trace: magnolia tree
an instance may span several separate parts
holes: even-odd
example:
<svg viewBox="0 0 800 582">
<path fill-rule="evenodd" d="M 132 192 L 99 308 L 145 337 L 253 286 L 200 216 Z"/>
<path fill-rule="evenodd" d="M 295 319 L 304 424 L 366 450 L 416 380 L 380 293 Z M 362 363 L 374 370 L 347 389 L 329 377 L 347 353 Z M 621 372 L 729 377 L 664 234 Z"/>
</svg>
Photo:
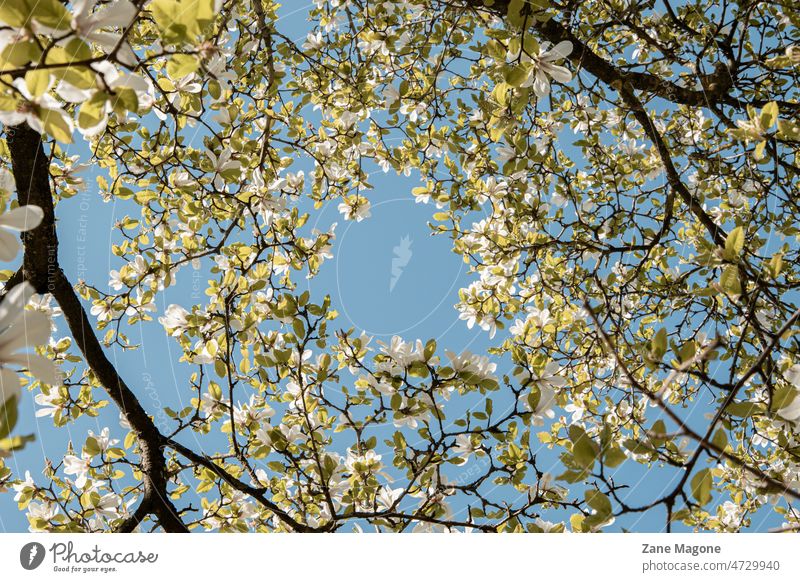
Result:
<svg viewBox="0 0 800 582">
<path fill-rule="evenodd" d="M 797 1 L 547 0 L 314 0 L 305 39 L 283 27 L 280 6 L 270 0 L 13 0 L 0 3 L 0 104 L 3 205 L 0 228 L 23 230 L 24 256 L 19 270 L 9 269 L 0 314 L 3 411 L 0 445 L 7 455 L 29 438 L 12 432 L 18 399 L 34 398 L 37 412 L 73 437 L 60 454 L 21 476 L 0 464 L 0 481 L 27 514 L 32 531 L 423 531 L 548 532 L 609 530 L 619 517 L 656 511 L 662 527 L 736 532 L 766 512 L 782 530 L 800 529 L 800 379 L 798 283 L 800 6 Z M 453 353 L 433 339 L 397 337 L 385 342 L 337 324 L 337 298 L 297 290 L 336 254 L 335 231 L 310 228 L 323 203 L 333 203 L 346 221 L 370 221 L 371 171 L 410 175 L 419 184 L 406 195 L 430 206 L 430 228 L 470 265 L 471 283 L 450 300 L 466 327 L 494 342 L 488 353 Z M 105 281 L 70 280 L 58 264 L 58 207 L 82 186 L 74 172 L 90 164 L 100 197 L 137 209 L 118 223 L 109 252 L 121 266 Z M 110 349 L 133 350 L 131 326 L 158 320 L 192 372 L 178 389 L 190 405 L 180 410 L 147 408 L 141 387 L 124 379 L 109 357 Z M 191 266 L 209 271 L 203 300 L 158 310 L 155 301 Z M 121 423 L 75 438 L 76 420 L 106 413 L 117 408 Z M 636 483 L 643 470 L 660 471 L 667 486 L 642 490 Z M 0 229 L 0 260 L 13 260 L 16 239 Z M 47 314 L 63 321 L 70 335 L 48 340 Z"/>
</svg>

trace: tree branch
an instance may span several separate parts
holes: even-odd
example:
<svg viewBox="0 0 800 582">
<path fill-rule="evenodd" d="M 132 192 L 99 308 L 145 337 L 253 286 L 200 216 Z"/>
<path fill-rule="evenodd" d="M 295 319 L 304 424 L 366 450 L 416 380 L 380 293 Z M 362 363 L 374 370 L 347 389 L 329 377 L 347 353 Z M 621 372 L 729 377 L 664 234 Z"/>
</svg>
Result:
<svg viewBox="0 0 800 582">
<path fill-rule="evenodd" d="M 13 171 L 20 205 L 32 204 L 40 207 L 44 215 L 42 222 L 36 229 L 22 234 L 24 249 L 22 276 L 33 285 L 38 293 L 50 292 L 59 304 L 75 341 L 90 368 L 129 423 L 139 443 L 145 491 L 142 505 L 157 516 L 160 524 L 168 532 L 188 532 L 168 496 L 165 460 L 161 446 L 162 437 L 150 417 L 143 408 L 136 396 L 119 375 L 108 359 L 94 333 L 93 328 L 79 299 L 58 263 L 58 241 L 53 200 L 50 188 L 48 159 L 44 151 L 40 134 L 33 130 L 26 124 L 7 128 L 7 142 L 11 154 Z"/>
</svg>

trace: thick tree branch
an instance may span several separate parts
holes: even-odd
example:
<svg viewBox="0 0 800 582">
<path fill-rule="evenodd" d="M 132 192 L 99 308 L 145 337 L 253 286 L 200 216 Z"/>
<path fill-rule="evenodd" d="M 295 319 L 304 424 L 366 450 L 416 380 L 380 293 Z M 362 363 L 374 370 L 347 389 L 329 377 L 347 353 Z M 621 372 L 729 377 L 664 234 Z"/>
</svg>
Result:
<svg viewBox="0 0 800 582">
<path fill-rule="evenodd" d="M 166 468 L 159 431 L 132 391 L 118 374 L 114 366 L 108 359 L 94 333 L 93 328 L 80 301 L 58 263 L 58 241 L 53 200 L 49 180 L 49 162 L 43 148 L 40 134 L 24 124 L 7 129 L 7 138 L 20 205 L 33 204 L 43 209 L 44 217 L 39 227 L 23 234 L 24 252 L 22 275 L 40 293 L 50 292 L 59 304 L 75 341 L 90 368 L 129 423 L 138 440 L 145 488 L 143 505 L 158 517 L 160 525 L 168 532 L 183 532 L 188 531 L 168 497 Z"/>
<path fill-rule="evenodd" d="M 532 19 L 532 27 L 545 39 L 555 44 L 562 41 L 570 41 L 573 45 L 573 51 L 568 58 L 576 65 L 584 69 L 600 80 L 609 85 L 615 82 L 629 83 L 634 89 L 674 103 L 695 107 L 709 107 L 722 104 L 744 109 L 748 103 L 760 108 L 769 101 L 751 99 L 746 102 L 731 95 L 730 91 L 733 86 L 733 73 L 723 68 L 714 75 L 715 83 L 705 83 L 703 89 L 693 89 L 679 85 L 672 81 L 647 72 L 623 70 L 617 67 L 595 52 L 582 40 L 566 26 L 554 18 L 542 21 Z M 494 0 L 490 5 L 484 0 L 465 0 L 467 7 L 488 12 L 500 18 L 506 18 L 510 0 Z M 782 109 L 800 111 L 800 104 L 780 101 Z"/>
</svg>

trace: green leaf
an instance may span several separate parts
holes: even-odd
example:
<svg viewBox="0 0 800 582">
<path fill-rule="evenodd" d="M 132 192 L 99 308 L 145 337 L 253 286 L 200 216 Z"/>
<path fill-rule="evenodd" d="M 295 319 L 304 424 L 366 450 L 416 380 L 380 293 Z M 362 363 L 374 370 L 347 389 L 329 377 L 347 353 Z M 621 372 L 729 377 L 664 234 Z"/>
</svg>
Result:
<svg viewBox="0 0 800 582">
<path fill-rule="evenodd" d="M 525 64 L 520 65 L 510 66 L 504 67 L 503 75 L 506 83 L 514 88 L 519 87 L 528 79 L 530 72 L 530 67 Z"/>
<path fill-rule="evenodd" d="M 45 93 L 49 87 L 50 81 L 50 70 L 35 69 L 28 71 L 25 75 L 25 80 L 28 90 L 33 97 L 39 97 Z"/>
<path fill-rule="evenodd" d="M 58 30 L 69 29 L 72 18 L 71 15 L 59 0 L 22 0 L 31 7 L 30 17 L 40 23 L 51 28 Z"/>
<path fill-rule="evenodd" d="M 216 359 L 214 362 L 214 366 L 215 372 L 218 376 L 222 378 L 226 377 L 227 373 L 227 368 L 224 362 L 220 359 Z"/>
<path fill-rule="evenodd" d="M 691 494 L 702 506 L 710 502 L 712 497 L 711 492 L 713 484 L 713 477 L 710 469 L 706 468 L 695 474 L 691 481 Z"/>
<path fill-rule="evenodd" d="M 569 433 L 570 439 L 573 443 L 572 454 L 577 464 L 582 467 L 587 469 L 592 467 L 598 455 L 598 448 L 596 444 L 586 433 L 583 428 L 573 424 L 569 429 Z"/>
<path fill-rule="evenodd" d="M 599 491 L 592 489 L 585 491 L 585 499 L 588 505 L 599 513 L 600 513 L 606 516 L 610 515 L 612 511 L 612 506 L 608 497 Z"/>
<path fill-rule="evenodd" d="M 139 106 L 138 102 L 138 98 L 135 91 L 130 88 L 119 88 L 115 90 L 112 100 L 113 109 L 118 113 L 123 113 L 127 111 L 137 112 Z"/>
<path fill-rule="evenodd" d="M 605 466 L 611 468 L 615 468 L 624 462 L 627 458 L 623 451 L 617 447 L 613 447 L 605 450 L 604 462 Z"/>
<path fill-rule="evenodd" d="M 738 268 L 734 265 L 728 265 L 723 272 L 720 281 L 721 288 L 728 294 L 732 296 L 738 296 L 742 294 L 742 289 L 738 273 Z"/>
<path fill-rule="evenodd" d="M 102 450 L 96 438 L 89 436 L 86 440 L 83 447 L 84 451 L 91 456 L 95 456 L 99 454 Z"/>
<path fill-rule="evenodd" d="M 25 25 L 29 14 L 29 10 L 26 2 L 15 0 L 2 0 L 0 3 L 0 20 L 14 28 L 20 28 Z"/>
<path fill-rule="evenodd" d="M 0 0 L 0 20 L 15 28 L 28 27 L 32 19 L 48 27 L 58 30 L 63 30 L 69 28 L 71 20 L 71 16 L 62 3 L 57 0 Z"/>
<path fill-rule="evenodd" d="M 765 161 L 765 157 L 764 153 L 766 145 L 766 141 L 761 141 L 756 145 L 753 156 L 756 161 L 761 162 Z"/>
<path fill-rule="evenodd" d="M 154 0 L 149 6 L 164 41 L 171 44 L 180 44 L 197 40 L 203 29 L 214 19 L 214 0 Z"/>
<path fill-rule="evenodd" d="M 663 435 L 667 433 L 667 429 L 665 424 L 663 420 L 657 420 L 653 425 L 650 430 L 652 434 L 651 439 L 652 444 L 657 447 L 663 445 L 666 441 L 665 437 L 658 435 Z"/>
<path fill-rule="evenodd" d="M 765 407 L 761 404 L 750 402 L 732 402 L 725 409 L 727 413 L 733 416 L 745 418 L 747 417 L 765 413 Z"/>
<path fill-rule="evenodd" d="M 667 348 L 667 342 L 668 336 L 666 328 L 662 328 L 654 335 L 651 345 L 652 346 L 651 353 L 651 358 L 655 361 L 660 361 L 666 352 Z"/>
<path fill-rule="evenodd" d="M 776 253 L 770 260 L 769 265 L 769 269 L 770 273 L 773 278 L 777 278 L 780 274 L 783 268 L 783 253 Z"/>
<path fill-rule="evenodd" d="M 18 397 L 15 395 L 7 399 L 0 407 L 0 439 L 7 437 L 17 424 L 18 418 Z"/>
<path fill-rule="evenodd" d="M 0 451 L 15 451 L 23 448 L 26 443 L 35 441 L 35 435 L 16 435 L 14 436 L 0 439 Z"/>
<path fill-rule="evenodd" d="M 39 109 L 39 117 L 46 133 L 54 138 L 58 141 L 65 143 L 72 143 L 72 132 L 67 122 L 59 111 L 48 109 Z"/>
<path fill-rule="evenodd" d="M 735 228 L 729 233 L 725 243 L 724 258 L 729 261 L 734 261 L 739 255 L 744 248 L 745 236 L 744 229 L 740 226 Z"/>
<path fill-rule="evenodd" d="M 104 91 L 98 91 L 87 100 L 81 104 L 78 115 L 78 126 L 83 129 L 88 129 L 96 126 L 106 117 L 106 104 L 108 96 Z"/>
<path fill-rule="evenodd" d="M 800 141 L 800 125 L 790 120 L 778 120 L 778 132 L 779 136 L 785 139 L 796 141 Z"/>
<path fill-rule="evenodd" d="M 519 28 L 524 22 L 523 10 L 525 6 L 525 0 L 511 0 L 508 4 L 507 12 L 506 14 L 508 22 L 512 27 Z"/>
<path fill-rule="evenodd" d="M 798 393 L 794 386 L 788 385 L 783 385 L 774 392 L 771 403 L 770 410 L 774 412 L 787 407 L 794 401 Z"/>
<path fill-rule="evenodd" d="M 635 454 L 640 455 L 644 455 L 651 454 L 654 452 L 652 448 L 634 439 L 627 439 L 622 443 L 626 448 Z"/>
<path fill-rule="evenodd" d="M 189 74 L 193 73 L 199 69 L 199 61 L 194 55 L 182 54 L 174 54 L 167 63 L 167 73 L 174 81 L 182 78 Z"/>
<path fill-rule="evenodd" d="M 32 41 L 23 40 L 16 42 L 12 42 L 6 45 L 0 53 L 0 58 L 4 69 L 11 68 L 21 67 L 31 62 L 38 60 L 42 52 L 40 47 Z"/>
<path fill-rule="evenodd" d="M 301 339 L 305 337 L 305 328 L 303 322 L 300 318 L 295 318 L 292 322 L 292 327 L 294 332 L 298 339 Z"/>
<path fill-rule="evenodd" d="M 728 440 L 727 435 L 724 429 L 720 427 L 715 433 L 712 439 L 712 443 L 716 445 L 720 450 L 724 450 L 728 444 Z"/>
<path fill-rule="evenodd" d="M 437 346 L 435 339 L 431 339 L 426 342 L 423 354 L 426 361 L 430 360 L 431 357 L 435 354 Z"/>
<path fill-rule="evenodd" d="M 760 116 L 760 124 L 763 129 L 769 129 L 774 125 L 777 119 L 779 110 L 776 102 L 770 102 L 762 108 Z"/>
</svg>

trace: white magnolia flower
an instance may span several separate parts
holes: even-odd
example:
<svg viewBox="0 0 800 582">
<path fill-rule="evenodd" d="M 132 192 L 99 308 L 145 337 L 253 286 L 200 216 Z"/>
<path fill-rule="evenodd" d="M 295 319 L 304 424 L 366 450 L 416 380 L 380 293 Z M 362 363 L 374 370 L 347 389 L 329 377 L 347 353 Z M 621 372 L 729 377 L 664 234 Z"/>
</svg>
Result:
<svg viewBox="0 0 800 582">
<path fill-rule="evenodd" d="M 42 520 L 48 522 L 56 516 L 59 512 L 59 506 L 55 503 L 51 501 L 44 501 L 42 502 L 31 502 L 28 506 L 28 516 L 31 521 L 36 520 Z M 36 531 L 32 526 L 29 530 Z"/>
<path fill-rule="evenodd" d="M 373 388 L 383 395 L 389 396 L 393 395 L 397 391 L 391 383 L 378 378 L 373 375 L 366 376 L 366 381 L 371 388 Z"/>
<path fill-rule="evenodd" d="M 338 205 L 338 209 L 343 215 L 346 220 L 355 220 L 357 223 L 371 216 L 370 209 L 371 205 L 368 199 L 362 196 L 355 195 L 346 198 L 343 202 Z"/>
<path fill-rule="evenodd" d="M 456 437 L 454 446 L 449 450 L 453 453 L 467 462 L 468 458 L 479 448 L 473 445 L 471 434 L 458 434 Z"/>
<path fill-rule="evenodd" d="M 120 508 L 123 504 L 122 498 L 118 495 L 113 493 L 109 493 L 101 497 L 93 507 L 96 514 L 112 519 L 118 518 L 122 515 Z"/>
<path fill-rule="evenodd" d="M 60 116 L 68 129 L 68 133 L 72 134 L 73 124 L 72 118 L 61 108 L 61 104 L 51 95 L 46 91 L 40 95 L 35 97 L 30 93 L 24 79 L 20 77 L 14 80 L 12 84 L 24 99 L 13 111 L 0 111 L 0 121 L 7 126 L 14 126 L 26 122 L 35 132 L 44 133 L 44 128 L 40 116 L 45 110 Z"/>
<path fill-rule="evenodd" d="M 234 407 L 234 423 L 238 426 L 248 426 L 252 423 L 258 424 L 264 419 L 272 417 L 275 413 L 273 409 L 265 403 L 259 403 L 256 399 L 256 395 L 251 395 L 250 399 L 248 404 L 240 405 Z"/>
<path fill-rule="evenodd" d="M 124 64 L 133 66 L 136 62 L 136 57 L 127 42 L 121 41 L 122 33 L 102 32 L 101 29 L 114 27 L 124 29 L 131 23 L 139 10 L 128 0 L 118 0 L 94 10 L 97 0 L 74 0 L 73 5 L 73 17 L 71 26 L 78 36 L 86 41 L 93 42 L 107 52 L 111 52 L 119 45 L 117 52 L 117 58 Z"/>
<path fill-rule="evenodd" d="M 35 489 L 36 485 L 31 476 L 30 471 L 26 470 L 25 475 L 25 480 L 19 482 L 12 485 L 12 489 L 16 492 L 15 493 L 14 501 L 19 502 L 23 495 Z"/>
<path fill-rule="evenodd" d="M 786 380 L 790 382 L 794 387 L 800 389 L 800 364 L 794 364 L 786 370 L 783 374 Z"/>
<path fill-rule="evenodd" d="M 36 378 L 47 384 L 58 384 L 59 378 L 56 366 L 50 360 L 38 354 L 23 351 L 31 347 L 48 343 L 50 335 L 51 325 L 49 317 L 40 311 L 26 310 L 25 307 L 34 294 L 34 289 L 27 281 L 11 289 L 0 304 L 0 392 L 18 396 L 19 382 L 17 375 L 6 367 L 9 364 L 24 367 Z"/>
<path fill-rule="evenodd" d="M 28 305 L 32 309 L 42 313 L 51 318 L 59 317 L 63 313 L 60 307 L 57 303 L 53 304 L 54 300 L 53 294 L 46 293 L 41 295 L 37 294 L 33 295 Z M 55 332 L 55 324 L 51 327 Z"/>
<path fill-rule="evenodd" d="M 92 457 L 84 452 L 81 457 L 70 455 L 65 456 L 63 461 L 64 473 L 68 475 L 76 475 L 75 484 L 77 487 L 82 489 L 86 485 Z"/>
<path fill-rule="evenodd" d="M 8 170 L 4 168 L 0 168 L 0 192 L 3 192 L 9 195 L 13 193 L 16 187 L 14 178 L 12 173 Z"/>
<path fill-rule="evenodd" d="M 500 163 L 503 164 L 517 157 L 517 153 L 515 148 L 511 146 L 506 145 L 502 145 L 497 147 L 496 152 L 497 158 Z"/>
<path fill-rule="evenodd" d="M 278 427 L 281 432 L 286 440 L 291 443 L 303 438 L 302 427 L 299 425 L 288 425 L 282 422 Z"/>
<path fill-rule="evenodd" d="M 566 379 L 558 375 L 559 369 L 558 363 L 553 362 L 549 362 L 539 376 L 529 375 L 525 371 L 517 378 L 523 382 L 530 378 L 531 383 L 538 388 L 539 396 L 534 408 L 531 408 L 528 392 L 524 392 L 518 397 L 525 409 L 533 413 L 533 420 L 534 424 L 541 424 L 545 417 L 550 418 L 554 417 L 553 407 L 556 405 L 556 388 L 565 386 L 568 383 Z"/>
<path fill-rule="evenodd" d="M 311 51 L 317 51 L 324 45 L 321 31 L 317 31 L 316 33 L 308 33 L 306 38 L 306 42 L 302 45 L 304 50 Z"/>
<path fill-rule="evenodd" d="M 387 109 L 392 107 L 393 104 L 397 102 L 401 99 L 401 95 L 398 89 L 393 85 L 387 84 L 383 91 L 383 95 L 385 100 L 385 106 Z"/>
<path fill-rule="evenodd" d="M 540 97 L 547 95 L 550 91 L 550 79 L 563 83 L 568 83 L 572 78 L 570 71 L 564 67 L 553 63 L 569 56 L 573 49 L 571 41 L 562 41 L 549 50 L 549 43 L 542 44 L 538 55 L 534 57 L 523 54 L 521 61 L 533 63 L 533 67 L 527 79 L 522 83 L 521 87 L 532 87 L 535 94 Z"/>
<path fill-rule="evenodd" d="M 787 405 L 777 411 L 777 415 L 785 420 L 794 424 L 800 427 L 800 364 L 795 364 L 783 373 L 785 379 L 789 381 L 795 389 L 793 398 Z"/>
<path fill-rule="evenodd" d="M 110 430 L 108 427 L 104 427 L 99 435 L 90 430 L 88 432 L 89 436 L 93 437 L 97 443 L 101 451 L 105 451 L 111 447 L 119 443 L 119 440 L 110 438 Z"/>
<path fill-rule="evenodd" d="M 446 357 L 451 361 L 451 366 L 457 373 L 466 373 L 474 375 L 482 379 L 489 379 L 496 380 L 494 373 L 498 364 L 490 362 L 488 356 L 481 356 L 475 355 L 465 349 L 459 356 L 449 350 L 445 352 Z"/>
<path fill-rule="evenodd" d="M 352 473 L 376 471 L 382 467 L 381 459 L 381 455 L 376 454 L 373 450 L 368 450 L 362 455 L 355 453 L 352 449 L 348 449 L 348 453 L 345 462 L 346 468 Z"/>
<path fill-rule="evenodd" d="M 109 280 L 108 285 L 113 289 L 117 291 L 121 290 L 124 282 L 120 273 L 118 270 L 111 270 L 109 274 Z"/>
<path fill-rule="evenodd" d="M 43 417 L 48 416 L 53 417 L 58 413 L 66 408 L 66 403 L 64 403 L 57 389 L 51 389 L 48 393 L 42 392 L 34 397 L 35 402 L 42 407 L 37 410 L 35 414 L 36 417 Z"/>
<path fill-rule="evenodd" d="M 720 521 L 728 530 L 737 530 L 742 526 L 741 519 L 745 509 L 739 504 L 730 501 L 726 501 L 718 509 Z"/>
<path fill-rule="evenodd" d="M 272 443 L 272 439 L 269 433 L 274 428 L 269 423 L 265 423 L 254 432 L 255 439 L 263 445 L 268 446 Z M 260 470 L 255 471 L 263 483 L 269 481 L 268 477 L 261 478 L 259 472 Z"/>
<path fill-rule="evenodd" d="M 572 414 L 570 424 L 574 424 L 581 420 L 585 412 L 585 408 L 578 404 L 574 403 L 571 403 L 564 407 L 565 411 Z"/>
<path fill-rule="evenodd" d="M 167 308 L 164 315 L 157 320 L 166 328 L 172 336 L 177 336 L 184 332 L 188 325 L 187 315 L 190 315 L 189 312 L 179 305 L 174 304 L 170 304 Z"/>
<path fill-rule="evenodd" d="M 739 133 L 747 140 L 759 141 L 763 140 L 769 131 L 769 127 L 765 127 L 762 121 L 762 116 L 756 115 L 745 120 L 740 119 L 735 122 L 738 128 Z"/>
<path fill-rule="evenodd" d="M 416 123 L 419 119 L 421 114 L 426 111 L 428 107 L 425 103 L 421 102 L 415 104 L 411 102 L 401 105 L 400 113 L 408 117 L 409 121 Z"/>
<path fill-rule="evenodd" d="M 227 412 L 229 407 L 229 401 L 224 397 L 218 399 L 208 392 L 202 395 L 200 403 L 200 411 L 207 416 L 212 416 L 217 412 Z"/>
<path fill-rule="evenodd" d="M 194 363 L 201 364 L 212 364 L 215 360 L 218 347 L 216 339 L 212 339 L 208 342 L 204 342 L 200 340 L 195 344 L 194 349 L 196 353 L 192 360 Z"/>
<path fill-rule="evenodd" d="M 0 215 L 0 260 L 5 261 L 10 261 L 14 259 L 21 248 L 21 244 L 17 233 L 29 231 L 35 229 L 41 222 L 43 218 L 43 211 L 38 206 L 32 205 L 24 205 Z"/>
<path fill-rule="evenodd" d="M 122 73 L 110 62 L 105 61 L 92 64 L 91 68 L 97 73 L 98 82 L 112 90 L 123 89 L 130 89 L 134 91 L 137 97 L 139 108 L 144 109 L 150 108 L 155 99 L 153 85 L 144 78 L 132 73 Z M 63 79 L 54 90 L 65 101 L 73 103 L 81 103 L 94 96 L 95 88 L 83 89 L 75 87 Z M 86 139 L 100 134 L 106 127 L 109 115 L 113 113 L 113 104 L 112 100 L 107 100 L 103 106 L 99 122 L 95 125 L 87 128 L 78 126 L 78 130 Z"/>
<path fill-rule="evenodd" d="M 207 151 L 207 156 L 211 162 L 214 175 L 214 185 L 217 190 L 222 191 L 226 188 L 225 179 L 220 175 L 229 170 L 241 169 L 241 164 L 239 161 L 232 159 L 233 151 L 229 148 L 225 148 L 218 157 L 211 151 Z"/>
<path fill-rule="evenodd" d="M 114 313 L 114 307 L 109 303 L 103 301 L 94 305 L 90 309 L 90 314 L 96 316 L 100 322 L 106 321 L 110 320 Z"/>
<path fill-rule="evenodd" d="M 421 340 L 405 342 L 400 336 L 393 336 L 389 345 L 381 341 L 376 342 L 381 346 L 381 351 L 386 354 L 400 366 L 406 368 L 419 361 L 424 361 L 424 347 Z"/>
<path fill-rule="evenodd" d="M 382 486 L 376 498 L 379 507 L 383 510 L 388 511 L 392 509 L 398 499 L 402 496 L 404 489 L 402 488 L 397 488 L 393 489 L 387 486 Z"/>
</svg>

